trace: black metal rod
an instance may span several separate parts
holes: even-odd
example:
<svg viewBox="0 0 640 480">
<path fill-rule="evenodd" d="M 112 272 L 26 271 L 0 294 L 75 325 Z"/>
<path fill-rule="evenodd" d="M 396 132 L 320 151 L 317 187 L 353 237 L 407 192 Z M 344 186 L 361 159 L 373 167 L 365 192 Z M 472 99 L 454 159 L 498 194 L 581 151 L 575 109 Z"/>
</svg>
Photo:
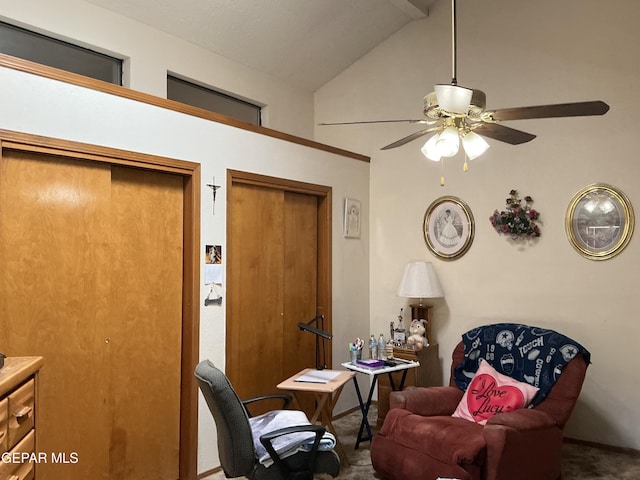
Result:
<svg viewBox="0 0 640 480">
<path fill-rule="evenodd" d="M 456 11 L 456 0 L 452 0 L 452 76 L 451 85 L 457 85 L 457 44 Z"/>
<path fill-rule="evenodd" d="M 316 323 L 320 320 L 324 319 L 324 315 L 318 315 L 307 323 L 299 322 L 297 325 L 299 329 L 304 331 L 308 331 L 324 338 L 328 339 L 332 339 L 333 335 L 330 333 L 318 328 L 311 326 L 312 323 Z"/>
</svg>

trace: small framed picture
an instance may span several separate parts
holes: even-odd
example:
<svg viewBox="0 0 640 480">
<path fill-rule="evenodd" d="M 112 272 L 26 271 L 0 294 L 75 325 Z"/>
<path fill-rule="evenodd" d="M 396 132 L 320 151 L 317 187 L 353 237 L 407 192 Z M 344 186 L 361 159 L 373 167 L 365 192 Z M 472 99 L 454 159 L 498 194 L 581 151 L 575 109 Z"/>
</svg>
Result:
<svg viewBox="0 0 640 480">
<path fill-rule="evenodd" d="M 634 228 L 634 212 L 630 201 L 622 191 L 612 186 L 600 183 L 589 185 L 578 192 L 570 202 L 565 219 L 565 228 L 567 236 L 571 244 L 578 253 L 591 260 L 605 260 L 613 257 L 620 253 L 630 241 Z"/>
<path fill-rule="evenodd" d="M 343 236 L 349 238 L 359 238 L 361 229 L 361 204 L 358 200 L 346 198 L 345 201 Z"/>
<path fill-rule="evenodd" d="M 451 196 L 445 196 L 437 199 L 429 206 L 424 216 L 423 227 L 424 238 L 428 248 L 434 255 L 444 260 L 454 260 L 465 254 L 471 246 L 474 236 L 474 220 L 470 209 L 461 199 Z"/>
</svg>

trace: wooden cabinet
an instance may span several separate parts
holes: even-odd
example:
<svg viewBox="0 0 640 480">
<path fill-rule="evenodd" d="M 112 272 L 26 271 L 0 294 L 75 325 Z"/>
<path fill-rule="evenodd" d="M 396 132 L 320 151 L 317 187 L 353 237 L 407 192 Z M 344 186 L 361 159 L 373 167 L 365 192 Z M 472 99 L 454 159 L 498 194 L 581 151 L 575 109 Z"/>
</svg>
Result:
<svg viewBox="0 0 640 480">
<path fill-rule="evenodd" d="M 417 368 L 408 369 L 404 387 L 412 386 L 437 386 L 442 385 L 442 375 L 438 352 L 438 344 L 434 344 L 417 351 L 410 349 L 394 347 L 394 357 L 406 360 L 420 361 L 420 366 Z M 391 384 L 388 375 L 380 375 L 378 382 L 378 412 L 377 425 L 381 426 L 384 419 L 389 409 L 389 396 L 392 390 Z M 398 388 L 402 377 L 402 371 L 392 373 L 395 387 Z"/>
<path fill-rule="evenodd" d="M 31 480 L 35 478 L 35 464 L 29 461 L 36 454 L 35 447 L 36 417 L 36 376 L 43 363 L 42 357 L 7 357 L 5 361 L 5 365 L 0 371 L 0 451 L 3 459 L 0 463 L 0 480 Z"/>
</svg>

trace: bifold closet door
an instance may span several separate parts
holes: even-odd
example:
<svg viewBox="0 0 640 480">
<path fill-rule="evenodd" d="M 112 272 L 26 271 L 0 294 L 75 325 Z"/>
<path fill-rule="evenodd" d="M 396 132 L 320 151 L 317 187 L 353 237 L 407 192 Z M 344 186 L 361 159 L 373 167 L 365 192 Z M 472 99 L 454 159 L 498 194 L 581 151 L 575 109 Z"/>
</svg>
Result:
<svg viewBox="0 0 640 480">
<path fill-rule="evenodd" d="M 113 166 L 107 163 L 88 162 L 42 154 L 4 150 L 0 162 L 0 346 L 9 356 L 43 355 L 45 363 L 39 378 L 36 450 L 70 460 L 66 463 L 38 463 L 37 478 L 52 480 L 77 478 L 137 480 L 141 479 L 178 479 L 179 420 L 182 296 L 182 177 Z"/>
<path fill-rule="evenodd" d="M 276 385 L 301 369 L 315 366 L 315 336 L 297 329 L 297 322 L 307 322 L 315 316 L 317 304 L 317 201 L 315 196 L 290 192 L 282 189 L 239 183 L 233 185 L 230 195 L 228 243 L 228 280 L 229 302 L 227 317 L 226 373 L 241 398 L 277 392 Z M 280 407 L 280 403 L 268 404 L 254 412 Z"/>
<path fill-rule="evenodd" d="M 111 399 L 110 450 L 110 480 L 174 480 L 178 478 L 180 411 L 182 312 L 183 211 L 183 177 L 145 170 L 119 167 L 112 167 L 111 235 L 110 239 L 111 277 L 111 305 L 108 329 L 110 370 L 109 377 Z"/>
<path fill-rule="evenodd" d="M 108 250 L 111 186 L 109 165 L 69 160 L 24 152 L 4 151 L 0 163 L 0 342 L 6 354 L 14 356 L 42 355 L 45 363 L 39 378 L 37 415 L 37 449 L 50 457 L 51 452 L 77 455 L 78 461 L 75 465 L 37 464 L 38 478 L 72 478 L 103 478 L 108 469 L 110 426 L 103 401 L 108 398 L 109 384 L 108 354 L 102 333 L 109 317 L 110 265 Z"/>
</svg>

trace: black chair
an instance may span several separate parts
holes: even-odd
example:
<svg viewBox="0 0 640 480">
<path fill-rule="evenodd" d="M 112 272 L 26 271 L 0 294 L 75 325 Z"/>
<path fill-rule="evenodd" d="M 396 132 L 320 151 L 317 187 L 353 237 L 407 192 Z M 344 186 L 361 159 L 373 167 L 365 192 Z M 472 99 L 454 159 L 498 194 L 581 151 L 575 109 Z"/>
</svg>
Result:
<svg viewBox="0 0 640 480">
<path fill-rule="evenodd" d="M 254 480 L 312 480 L 314 473 L 324 473 L 335 477 L 339 474 L 340 464 L 337 454 L 332 450 L 324 451 L 318 449 L 321 440 L 326 431 L 324 427 L 317 425 L 296 425 L 269 432 L 260 436 L 259 440 L 273 460 L 273 464 L 267 467 L 259 461 L 254 444 L 254 439 L 250 421 L 251 416 L 245 405 L 253 402 L 270 398 L 281 398 L 285 410 L 292 398 L 287 394 L 267 395 L 241 401 L 224 373 L 218 369 L 207 359 L 196 365 L 195 376 L 216 424 L 219 456 L 222 468 L 227 478 L 244 477 Z M 273 444 L 278 438 L 300 432 L 311 432 L 315 435 L 310 443 L 310 451 L 299 451 L 282 459 L 276 452 Z"/>
</svg>

